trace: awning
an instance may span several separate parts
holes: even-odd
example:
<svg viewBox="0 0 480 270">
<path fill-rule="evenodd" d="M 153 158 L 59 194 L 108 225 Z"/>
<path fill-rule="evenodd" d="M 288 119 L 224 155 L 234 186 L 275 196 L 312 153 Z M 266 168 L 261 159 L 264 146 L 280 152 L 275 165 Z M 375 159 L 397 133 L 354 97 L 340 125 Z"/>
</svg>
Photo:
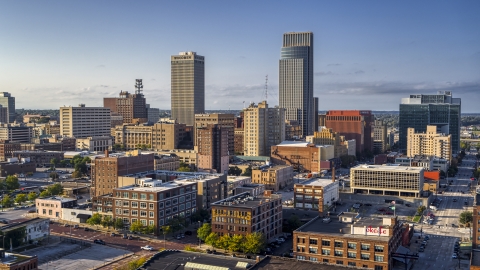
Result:
<svg viewBox="0 0 480 270">
<path fill-rule="evenodd" d="M 82 219 L 88 219 L 92 216 L 91 215 L 85 214 L 77 214 L 77 216 L 75 217 Z"/>
</svg>

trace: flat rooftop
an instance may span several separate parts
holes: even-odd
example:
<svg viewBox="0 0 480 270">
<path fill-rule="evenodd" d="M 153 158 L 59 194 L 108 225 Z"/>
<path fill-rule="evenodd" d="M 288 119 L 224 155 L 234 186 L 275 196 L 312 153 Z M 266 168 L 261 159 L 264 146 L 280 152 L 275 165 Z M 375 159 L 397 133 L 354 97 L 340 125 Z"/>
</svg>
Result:
<svg viewBox="0 0 480 270">
<path fill-rule="evenodd" d="M 411 167 L 401 166 L 381 165 L 373 165 L 361 164 L 351 168 L 351 172 L 353 170 L 361 170 L 382 171 L 403 172 L 419 172 L 423 170 L 425 170 L 421 167 Z"/>
<path fill-rule="evenodd" d="M 313 178 L 311 179 L 306 181 L 295 185 L 305 185 L 320 186 L 324 187 L 329 185 L 330 184 L 335 183 L 331 181 L 333 180 L 329 178 Z"/>
<path fill-rule="evenodd" d="M 132 185 L 116 188 L 113 190 L 120 190 L 118 191 L 125 190 L 143 191 L 146 192 L 157 192 L 179 187 L 182 186 L 194 184 L 193 182 L 189 182 L 181 181 L 174 180 L 174 181 L 162 183 L 160 186 L 152 187 L 143 187 Z"/>
<path fill-rule="evenodd" d="M 55 200 L 63 202 L 77 201 L 77 199 L 71 198 L 66 198 L 62 197 L 52 196 L 53 197 L 42 198 L 38 198 L 36 199 L 43 200 Z"/>
<path fill-rule="evenodd" d="M 328 223 L 323 222 L 323 217 L 317 217 L 308 223 L 296 230 L 296 232 L 309 232 L 329 235 L 353 238 L 374 240 L 381 241 L 386 241 L 391 237 L 389 236 L 366 235 L 362 234 L 351 234 L 351 226 L 358 227 L 367 227 L 371 226 L 375 228 L 382 226 L 382 227 L 386 228 L 390 227 L 387 225 L 383 225 L 383 221 L 382 218 L 377 218 L 371 217 L 363 218 L 354 223 L 346 223 L 340 222 L 338 216 L 331 216 L 331 221 Z"/>
<path fill-rule="evenodd" d="M 307 147 L 309 145 L 313 145 L 312 143 L 301 141 L 284 141 L 277 145 L 278 146 L 296 147 Z"/>
<path fill-rule="evenodd" d="M 343 270 L 348 269 L 343 266 L 330 265 L 318 263 L 307 261 L 302 261 L 291 258 L 282 258 L 280 259 L 268 256 L 252 268 L 249 270 L 306 270 L 304 269 L 313 270 Z"/>
<path fill-rule="evenodd" d="M 223 206 L 243 208 L 251 208 L 258 207 L 261 203 L 266 202 L 270 200 L 281 199 L 281 195 L 273 194 L 269 196 L 260 195 L 258 196 L 251 196 L 249 192 L 243 192 L 243 193 L 233 196 L 229 197 L 225 199 L 211 204 L 213 206 Z"/>
</svg>

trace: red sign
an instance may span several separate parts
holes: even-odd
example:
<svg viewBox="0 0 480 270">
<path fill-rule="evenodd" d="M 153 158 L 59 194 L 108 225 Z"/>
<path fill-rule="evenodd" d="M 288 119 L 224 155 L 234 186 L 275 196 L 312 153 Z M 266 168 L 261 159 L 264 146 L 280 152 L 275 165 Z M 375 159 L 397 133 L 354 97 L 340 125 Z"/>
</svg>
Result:
<svg viewBox="0 0 480 270">
<path fill-rule="evenodd" d="M 377 228 L 372 228 L 372 226 L 369 226 L 366 230 L 367 234 L 377 234 L 381 235 L 382 234 L 386 235 L 387 233 L 387 231 L 381 227 Z"/>
</svg>

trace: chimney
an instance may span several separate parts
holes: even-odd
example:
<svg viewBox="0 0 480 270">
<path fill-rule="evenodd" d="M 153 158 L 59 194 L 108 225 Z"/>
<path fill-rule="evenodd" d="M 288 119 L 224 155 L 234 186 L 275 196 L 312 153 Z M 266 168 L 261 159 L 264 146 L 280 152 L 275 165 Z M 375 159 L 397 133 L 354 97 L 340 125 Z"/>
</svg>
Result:
<svg viewBox="0 0 480 270">
<path fill-rule="evenodd" d="M 107 148 L 105 151 L 105 157 L 109 157 L 109 152 Z"/>
<path fill-rule="evenodd" d="M 332 167 L 332 182 L 335 182 L 335 167 Z"/>
</svg>

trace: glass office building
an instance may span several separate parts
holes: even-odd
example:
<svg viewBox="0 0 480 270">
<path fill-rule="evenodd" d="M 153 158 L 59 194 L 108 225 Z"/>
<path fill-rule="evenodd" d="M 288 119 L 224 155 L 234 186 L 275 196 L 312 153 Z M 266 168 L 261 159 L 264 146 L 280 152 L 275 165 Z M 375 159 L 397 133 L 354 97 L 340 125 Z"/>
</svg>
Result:
<svg viewBox="0 0 480 270">
<path fill-rule="evenodd" d="M 451 91 L 440 91 L 435 95 L 412 95 L 408 98 L 403 98 L 400 105 L 399 128 L 399 146 L 401 150 L 405 150 L 407 146 L 407 128 L 414 128 L 416 132 L 425 132 L 428 125 L 436 125 L 438 133 L 450 134 L 452 138 L 452 153 L 458 153 L 460 150 L 460 130 L 461 108 L 461 98 L 453 98 Z"/>
</svg>

